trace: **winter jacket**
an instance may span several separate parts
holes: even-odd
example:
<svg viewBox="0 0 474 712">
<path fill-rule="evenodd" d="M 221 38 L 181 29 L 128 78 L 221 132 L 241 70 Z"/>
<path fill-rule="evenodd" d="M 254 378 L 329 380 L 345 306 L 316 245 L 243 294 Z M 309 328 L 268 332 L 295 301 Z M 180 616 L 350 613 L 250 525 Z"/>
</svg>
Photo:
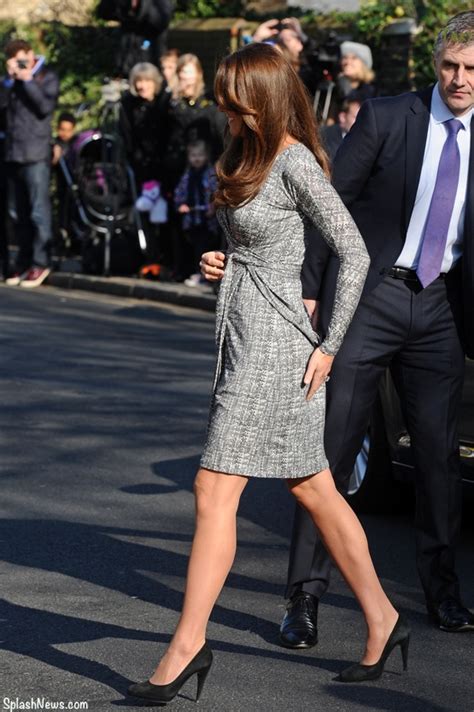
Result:
<svg viewBox="0 0 474 712">
<path fill-rule="evenodd" d="M 168 108 L 170 131 L 170 135 L 166 153 L 164 158 L 165 174 L 164 180 L 166 189 L 173 191 L 185 169 L 187 164 L 186 145 L 190 142 L 203 139 L 209 146 L 212 163 L 218 159 L 223 149 L 223 140 L 226 122 L 224 114 L 218 110 L 214 101 L 204 95 L 196 100 L 181 98 L 171 100 Z"/>
<path fill-rule="evenodd" d="M 167 145 L 169 129 L 167 112 L 170 96 L 166 91 L 162 91 L 150 102 L 127 92 L 122 98 L 120 114 L 120 129 L 127 153 L 127 157 L 135 172 L 137 182 L 141 183 L 153 179 L 162 180 L 162 160 Z"/>
<path fill-rule="evenodd" d="M 51 119 L 56 105 L 59 92 L 59 81 L 57 75 L 42 64 L 39 70 L 34 73 L 32 80 L 26 82 L 18 80 L 12 81 L 8 76 L 0 80 L 0 110 L 5 109 L 7 128 L 5 147 L 5 160 L 20 163 L 32 163 L 50 159 L 51 153 Z"/>
<path fill-rule="evenodd" d="M 186 204 L 191 208 L 191 212 L 182 215 L 182 227 L 185 232 L 191 230 L 195 227 L 205 227 L 212 232 L 217 232 L 218 227 L 216 218 L 213 216 L 208 216 L 207 212 L 212 202 L 213 196 L 217 188 L 217 179 L 214 167 L 206 164 L 202 169 L 194 169 L 190 167 L 183 174 L 174 192 L 174 200 L 176 211 L 181 205 Z"/>
</svg>

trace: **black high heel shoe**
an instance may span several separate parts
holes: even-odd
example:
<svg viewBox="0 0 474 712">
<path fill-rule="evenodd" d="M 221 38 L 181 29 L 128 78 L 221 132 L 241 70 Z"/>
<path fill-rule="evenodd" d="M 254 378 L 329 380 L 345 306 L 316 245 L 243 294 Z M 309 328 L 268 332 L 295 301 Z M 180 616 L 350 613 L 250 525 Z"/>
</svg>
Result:
<svg viewBox="0 0 474 712">
<path fill-rule="evenodd" d="M 403 668 L 406 672 L 408 661 L 408 650 L 411 630 L 406 622 L 399 615 L 399 617 L 386 643 L 379 660 L 374 665 L 365 665 L 357 663 L 343 670 L 335 679 L 341 682 L 360 682 L 377 679 L 382 675 L 386 661 L 395 647 L 400 646 L 401 650 L 403 664 Z"/>
<path fill-rule="evenodd" d="M 206 642 L 200 650 L 190 662 L 176 678 L 171 682 L 165 685 L 160 685 L 154 684 L 148 681 L 132 684 L 128 689 L 128 694 L 137 697 L 164 704 L 171 701 L 176 696 L 187 680 L 195 674 L 197 674 L 197 687 L 196 702 L 198 702 L 202 692 L 205 681 L 211 667 L 213 658 L 212 651 Z"/>
</svg>

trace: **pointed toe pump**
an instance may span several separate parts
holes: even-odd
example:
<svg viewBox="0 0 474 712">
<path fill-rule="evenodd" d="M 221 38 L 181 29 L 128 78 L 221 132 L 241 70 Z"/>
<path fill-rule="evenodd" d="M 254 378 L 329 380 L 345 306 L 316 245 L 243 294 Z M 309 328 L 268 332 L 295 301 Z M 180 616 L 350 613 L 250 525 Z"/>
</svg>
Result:
<svg viewBox="0 0 474 712">
<path fill-rule="evenodd" d="M 399 616 L 399 617 L 390 635 L 379 659 L 374 665 L 365 665 L 358 663 L 352 665 L 341 672 L 335 679 L 340 682 L 360 682 L 378 679 L 382 675 L 386 661 L 395 647 L 400 646 L 403 664 L 403 669 L 407 671 L 408 659 L 408 650 L 411 631 L 407 623 Z"/>
<path fill-rule="evenodd" d="M 197 674 L 197 687 L 196 702 L 198 702 L 202 692 L 205 681 L 211 667 L 213 658 L 212 651 L 206 642 L 200 650 L 190 662 L 176 678 L 170 683 L 163 685 L 154 684 L 148 681 L 132 684 L 128 689 L 128 694 L 132 696 L 137 697 L 158 703 L 165 704 L 173 700 L 190 677 Z"/>
</svg>

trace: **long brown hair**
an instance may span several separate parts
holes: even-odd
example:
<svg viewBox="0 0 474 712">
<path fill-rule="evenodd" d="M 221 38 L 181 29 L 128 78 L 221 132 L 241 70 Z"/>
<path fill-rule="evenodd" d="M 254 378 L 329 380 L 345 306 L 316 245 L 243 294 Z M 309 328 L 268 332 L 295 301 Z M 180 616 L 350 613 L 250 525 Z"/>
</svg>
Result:
<svg viewBox="0 0 474 712">
<path fill-rule="evenodd" d="M 329 176 L 329 161 L 319 141 L 317 124 L 308 94 L 303 84 L 290 64 L 280 51 L 267 44 L 255 43 L 240 49 L 223 59 L 218 68 L 215 81 L 215 95 L 219 106 L 240 115 L 243 121 L 243 136 L 232 138 L 217 164 L 218 188 L 215 195 L 215 204 L 233 207 L 246 203 L 256 196 L 266 179 L 287 134 L 306 146 L 313 154 L 325 173 Z"/>
</svg>

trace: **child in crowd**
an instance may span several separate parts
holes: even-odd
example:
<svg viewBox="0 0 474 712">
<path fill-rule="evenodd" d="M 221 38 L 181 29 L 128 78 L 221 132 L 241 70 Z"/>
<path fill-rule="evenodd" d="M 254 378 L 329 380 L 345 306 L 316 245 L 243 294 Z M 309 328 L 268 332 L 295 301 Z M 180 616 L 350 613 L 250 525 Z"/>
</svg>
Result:
<svg viewBox="0 0 474 712">
<path fill-rule="evenodd" d="M 75 117 L 70 112 L 62 112 L 58 119 L 56 137 L 53 143 L 52 150 L 52 165 L 54 166 L 58 164 L 61 157 L 65 157 L 71 145 L 75 133 L 76 123 Z"/>
<path fill-rule="evenodd" d="M 182 231 L 187 247 L 185 258 L 187 273 L 191 272 L 191 276 L 184 283 L 189 286 L 196 286 L 206 281 L 201 276 L 199 269 L 201 253 L 218 248 L 218 227 L 212 204 L 212 197 L 217 187 L 217 181 L 214 169 L 210 162 L 209 149 L 204 141 L 200 140 L 187 144 L 187 156 L 188 166 L 181 178 L 174 192 L 174 200 L 176 209 L 182 219 Z"/>
<path fill-rule="evenodd" d="M 70 216 L 71 203 L 68 199 L 68 186 L 63 172 L 60 168 L 59 163 L 61 158 L 65 158 L 75 139 L 76 119 L 72 113 L 66 112 L 62 112 L 58 118 L 56 133 L 52 146 L 52 156 L 51 160 L 56 187 L 56 199 L 54 207 L 54 216 L 55 232 L 58 231 L 65 245 L 69 244 L 70 238 L 68 229 Z"/>
</svg>

